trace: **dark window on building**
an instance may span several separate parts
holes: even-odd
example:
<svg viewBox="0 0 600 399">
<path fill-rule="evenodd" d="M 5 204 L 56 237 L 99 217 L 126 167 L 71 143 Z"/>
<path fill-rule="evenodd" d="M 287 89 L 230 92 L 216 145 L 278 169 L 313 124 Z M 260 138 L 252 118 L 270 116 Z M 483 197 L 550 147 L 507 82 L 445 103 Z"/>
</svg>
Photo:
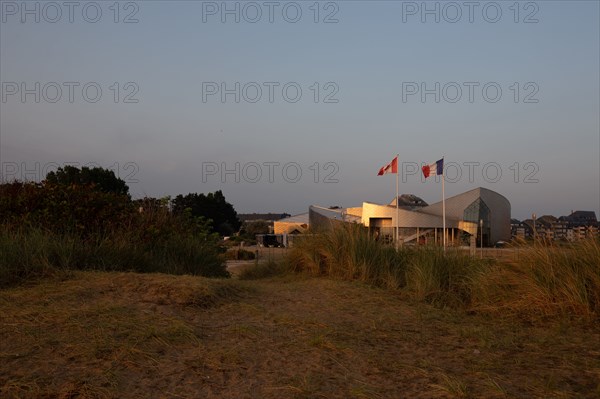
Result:
<svg viewBox="0 0 600 399">
<path fill-rule="evenodd" d="M 491 228 L 490 223 L 491 213 L 489 208 L 481 198 L 478 198 L 465 209 L 463 215 L 463 221 L 476 223 L 478 227 L 477 232 L 477 246 L 481 241 L 481 235 L 483 232 L 483 242 L 484 246 L 491 245 L 489 241 Z M 483 220 L 483 229 L 479 228 L 480 224 L 480 220 Z"/>
</svg>

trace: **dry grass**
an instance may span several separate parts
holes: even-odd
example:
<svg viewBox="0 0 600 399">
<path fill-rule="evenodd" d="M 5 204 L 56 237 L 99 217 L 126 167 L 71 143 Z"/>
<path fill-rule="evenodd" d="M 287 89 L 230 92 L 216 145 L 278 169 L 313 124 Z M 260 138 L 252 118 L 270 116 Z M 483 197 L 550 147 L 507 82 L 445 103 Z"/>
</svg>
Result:
<svg viewBox="0 0 600 399">
<path fill-rule="evenodd" d="M 0 225 L 0 288 L 13 286 L 44 278 L 68 275 L 72 270 L 131 271 L 140 272 L 200 275 L 207 277 L 229 277 L 224 261 L 219 255 L 216 242 L 197 236 L 172 233 L 163 239 L 152 242 L 135 237 L 137 232 L 125 230 L 85 239 L 76 235 L 63 234 L 31 228 L 12 231 Z"/>
<path fill-rule="evenodd" d="M 274 398 L 331 398 L 562 397 L 596 398 L 600 393 L 600 331 L 597 326 L 568 320 L 531 323 L 480 316 L 466 316 L 464 311 L 442 310 L 421 302 L 407 302 L 399 292 L 347 281 L 293 277 L 245 281 L 207 280 L 199 277 L 154 275 L 150 274 L 77 272 L 70 281 L 47 281 L 34 286 L 0 290 L 2 317 L 0 328 L 0 397 L 91 398 L 95 397 Z"/>
<path fill-rule="evenodd" d="M 241 269 L 237 276 L 240 280 L 253 280 L 289 274 L 291 270 L 291 268 L 288 263 L 284 261 L 276 262 L 272 261 L 262 262 L 257 261 L 253 264 L 245 267 Z"/>
<path fill-rule="evenodd" d="M 521 262 L 527 286 L 532 287 L 527 298 L 530 303 L 534 303 L 545 314 L 550 315 L 559 313 L 579 315 L 587 317 L 600 317 L 600 241 L 596 239 L 589 239 L 578 242 L 574 245 L 564 248 L 538 246 L 527 251 Z"/>
<path fill-rule="evenodd" d="M 309 236 L 302 240 L 291 250 L 289 260 L 294 269 L 315 276 L 327 276 L 340 279 L 361 281 L 380 287 L 398 289 L 408 297 L 443 307 L 460 308 L 474 312 L 494 313 L 501 317 L 518 317 L 530 320 L 542 317 L 556 318 L 571 317 L 600 321 L 600 241 L 592 239 L 558 247 L 540 246 L 519 248 L 518 260 L 506 259 L 506 254 L 495 260 L 470 256 L 465 251 L 449 249 L 444 253 L 439 247 L 405 247 L 397 250 L 372 239 L 366 229 L 357 225 L 335 226 L 329 231 Z"/>
<path fill-rule="evenodd" d="M 600 243 L 596 240 L 588 240 L 561 247 L 540 246 L 520 248 L 518 261 L 500 262 L 492 266 L 489 272 L 482 277 L 474 287 L 476 301 L 471 309 L 481 313 L 489 313 L 501 318 L 518 318 L 531 321 L 543 319 L 554 319 L 559 321 L 564 318 L 581 319 L 596 323 L 600 322 Z"/>
<path fill-rule="evenodd" d="M 417 299 L 443 307 L 448 306 L 453 307 L 470 306 L 473 294 L 479 284 L 479 280 L 490 270 L 490 262 L 472 257 L 462 251 L 454 250 L 443 251 L 438 247 L 406 247 L 397 249 L 374 240 L 363 226 L 348 224 L 334 227 L 332 230 L 309 236 L 299 241 L 290 252 L 289 261 L 295 270 L 302 271 L 314 276 L 322 275 L 349 280 L 355 280 L 390 289 L 402 289 L 404 293 Z"/>
<path fill-rule="evenodd" d="M 115 387 L 122 386 L 127 377 L 126 370 L 142 368 L 157 371 L 160 357 L 175 348 L 193 345 L 198 342 L 197 332 L 176 313 L 179 308 L 207 309 L 242 297 L 245 291 L 228 280 L 215 282 L 198 278 L 160 275 L 114 274 L 85 272 L 76 272 L 74 278 L 63 282 L 50 281 L 34 286 L 0 291 L 0 305 L 3 310 L 0 332 L 0 355 L 3 366 L 0 375 L 2 397 L 33 397 L 62 395 L 66 397 L 110 397 Z"/>
</svg>

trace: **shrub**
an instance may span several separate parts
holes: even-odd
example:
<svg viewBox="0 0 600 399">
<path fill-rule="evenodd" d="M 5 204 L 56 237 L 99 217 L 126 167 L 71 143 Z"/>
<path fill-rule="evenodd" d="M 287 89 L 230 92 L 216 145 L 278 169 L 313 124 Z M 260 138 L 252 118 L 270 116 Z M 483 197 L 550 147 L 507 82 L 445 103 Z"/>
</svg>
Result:
<svg viewBox="0 0 600 399">
<path fill-rule="evenodd" d="M 118 228 L 125 227 L 135 212 L 129 197 L 125 195 L 96 190 L 93 185 L 68 185 L 14 182 L 0 185 L 0 223 L 8 228 L 25 227 L 39 228 L 56 232 L 74 234 L 81 236 L 92 236 Z"/>
<path fill-rule="evenodd" d="M 134 202 L 126 195 L 97 190 L 94 185 L 30 183 L 14 182 L 0 186 L 0 286 L 5 286 L 67 270 L 82 269 L 171 273 L 200 275 L 208 277 L 228 277 L 218 241 L 218 234 L 212 233 L 208 220 L 193 216 L 187 210 L 177 214 L 170 213 L 165 201 L 150 199 Z M 140 213 L 138 205 L 143 205 Z"/>
</svg>

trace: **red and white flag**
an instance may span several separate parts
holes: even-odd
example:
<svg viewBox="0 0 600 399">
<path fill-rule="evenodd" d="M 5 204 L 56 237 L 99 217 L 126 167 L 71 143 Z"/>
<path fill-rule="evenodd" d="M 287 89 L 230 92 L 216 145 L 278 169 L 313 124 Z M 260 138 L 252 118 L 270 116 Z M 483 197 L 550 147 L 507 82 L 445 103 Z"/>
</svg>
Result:
<svg viewBox="0 0 600 399">
<path fill-rule="evenodd" d="M 380 169 L 377 175 L 381 176 L 388 173 L 393 173 L 397 174 L 398 172 L 398 156 L 396 156 L 389 164 L 381 168 Z"/>
</svg>

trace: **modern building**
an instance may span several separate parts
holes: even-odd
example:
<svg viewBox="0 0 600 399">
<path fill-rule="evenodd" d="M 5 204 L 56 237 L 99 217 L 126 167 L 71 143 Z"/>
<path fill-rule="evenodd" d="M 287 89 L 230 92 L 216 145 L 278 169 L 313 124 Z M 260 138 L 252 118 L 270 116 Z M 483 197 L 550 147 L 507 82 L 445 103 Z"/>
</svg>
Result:
<svg viewBox="0 0 600 399">
<path fill-rule="evenodd" d="M 274 234 L 299 234 L 304 233 L 308 230 L 309 222 L 309 213 L 304 213 L 302 214 L 296 215 L 281 219 L 274 222 Z"/>
<path fill-rule="evenodd" d="M 503 196 L 491 190 L 480 187 L 445 199 L 446 210 L 445 231 L 444 226 L 442 201 L 429 205 L 416 196 L 404 195 L 399 198 L 399 208 L 395 208 L 396 199 L 389 204 L 382 205 L 364 201 L 361 207 L 333 209 L 310 206 L 309 211 L 309 223 L 312 228 L 327 228 L 333 224 L 348 222 L 362 223 L 379 239 L 392 242 L 397 230 L 400 243 L 442 243 L 445 234 L 448 245 L 469 245 L 474 238 L 478 245 L 483 239 L 483 245 L 491 245 L 499 241 L 508 241 L 511 237 L 511 207 L 509 201 Z"/>
</svg>

